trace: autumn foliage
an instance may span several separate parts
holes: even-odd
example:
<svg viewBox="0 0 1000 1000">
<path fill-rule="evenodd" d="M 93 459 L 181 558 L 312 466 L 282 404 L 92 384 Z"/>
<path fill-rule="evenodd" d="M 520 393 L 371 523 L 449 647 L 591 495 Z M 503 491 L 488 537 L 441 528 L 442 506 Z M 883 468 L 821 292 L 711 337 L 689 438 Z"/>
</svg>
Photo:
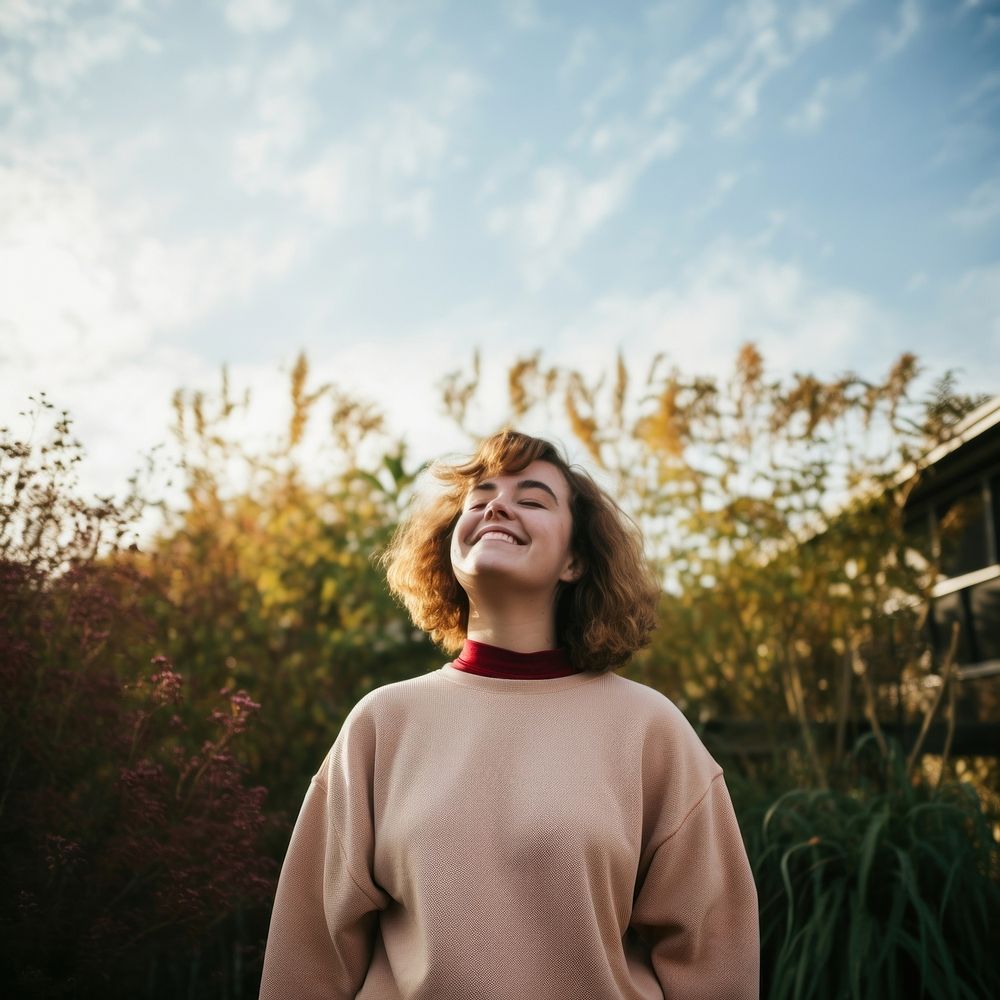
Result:
<svg viewBox="0 0 1000 1000">
<path fill-rule="evenodd" d="M 3 437 L 2 522 L 0 572 L 0 746 L 3 762 L 0 820 L 4 891 L 0 905 L 0 964 L 3 981 L 20 997 L 133 995 L 152 981 L 164 995 L 187 977 L 192 952 L 240 908 L 262 904 L 272 892 L 277 867 L 263 849 L 265 788 L 253 785 L 237 755 L 238 743 L 258 705 L 242 690 L 214 691 L 207 714 L 193 709 L 182 674 L 161 651 L 165 643 L 142 608 L 150 586 L 120 549 L 135 511 L 135 496 L 120 507 L 107 500 L 85 505 L 65 487 L 80 452 L 63 415 L 37 450 Z M 223 976 L 244 943 L 230 936 Z M 34 414 L 43 424 L 51 408 L 42 400 Z"/>
</svg>

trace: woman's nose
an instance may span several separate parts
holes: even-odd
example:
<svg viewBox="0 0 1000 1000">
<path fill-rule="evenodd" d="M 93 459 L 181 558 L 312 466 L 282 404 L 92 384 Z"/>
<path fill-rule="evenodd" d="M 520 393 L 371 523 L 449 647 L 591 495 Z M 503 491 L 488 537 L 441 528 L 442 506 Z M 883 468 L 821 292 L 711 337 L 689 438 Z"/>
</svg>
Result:
<svg viewBox="0 0 1000 1000">
<path fill-rule="evenodd" d="M 499 497 L 496 497 L 487 503 L 484 514 L 485 517 L 500 517 L 509 518 L 510 514 L 503 500 Z"/>
</svg>

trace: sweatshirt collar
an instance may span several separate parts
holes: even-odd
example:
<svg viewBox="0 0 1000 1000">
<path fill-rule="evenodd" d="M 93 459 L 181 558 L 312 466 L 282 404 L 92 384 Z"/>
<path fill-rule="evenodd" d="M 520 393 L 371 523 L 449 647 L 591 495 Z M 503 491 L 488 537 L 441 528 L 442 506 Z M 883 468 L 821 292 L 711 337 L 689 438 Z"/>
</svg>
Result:
<svg viewBox="0 0 1000 1000">
<path fill-rule="evenodd" d="M 452 664 L 453 668 L 477 675 L 510 679 L 531 679 L 542 680 L 570 676 L 579 672 L 572 665 L 565 650 L 561 648 L 522 653 L 475 641 L 466 638 L 462 651 Z"/>
</svg>

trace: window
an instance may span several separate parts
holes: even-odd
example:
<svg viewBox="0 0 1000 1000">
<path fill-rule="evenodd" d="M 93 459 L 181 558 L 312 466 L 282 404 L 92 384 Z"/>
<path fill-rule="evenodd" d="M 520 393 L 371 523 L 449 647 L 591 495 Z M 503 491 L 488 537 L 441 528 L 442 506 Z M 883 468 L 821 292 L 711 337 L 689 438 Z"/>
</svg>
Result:
<svg viewBox="0 0 1000 1000">
<path fill-rule="evenodd" d="M 978 660 L 1000 660 L 1000 577 L 969 588 L 969 605 L 975 637 L 976 652 Z"/>
<path fill-rule="evenodd" d="M 934 599 L 932 611 L 932 623 L 933 645 L 938 658 L 944 658 L 950 645 L 953 623 L 958 622 L 959 632 L 954 661 L 956 665 L 966 665 L 977 661 L 973 649 L 971 632 L 964 602 L 967 591 L 962 590 Z"/>
<path fill-rule="evenodd" d="M 986 518 L 992 514 L 987 510 L 986 495 L 983 489 L 978 485 L 936 508 L 938 531 L 940 570 L 947 577 L 959 576 L 993 564 L 994 560 L 990 543 L 990 529 Z"/>
</svg>

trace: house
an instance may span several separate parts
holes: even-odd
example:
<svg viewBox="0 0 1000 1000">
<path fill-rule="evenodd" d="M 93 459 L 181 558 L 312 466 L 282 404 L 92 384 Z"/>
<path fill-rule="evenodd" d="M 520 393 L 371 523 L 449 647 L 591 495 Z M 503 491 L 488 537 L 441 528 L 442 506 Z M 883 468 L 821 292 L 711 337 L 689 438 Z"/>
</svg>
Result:
<svg viewBox="0 0 1000 1000">
<path fill-rule="evenodd" d="M 907 499 L 905 517 L 908 530 L 929 539 L 941 576 L 932 591 L 932 608 L 928 619 L 935 653 L 943 655 L 950 641 L 953 621 L 960 623 L 955 661 L 962 679 L 1000 675 L 1000 396 L 996 396 L 966 415 L 954 429 L 949 439 L 932 450 L 924 459 L 924 471 Z"/>
</svg>

